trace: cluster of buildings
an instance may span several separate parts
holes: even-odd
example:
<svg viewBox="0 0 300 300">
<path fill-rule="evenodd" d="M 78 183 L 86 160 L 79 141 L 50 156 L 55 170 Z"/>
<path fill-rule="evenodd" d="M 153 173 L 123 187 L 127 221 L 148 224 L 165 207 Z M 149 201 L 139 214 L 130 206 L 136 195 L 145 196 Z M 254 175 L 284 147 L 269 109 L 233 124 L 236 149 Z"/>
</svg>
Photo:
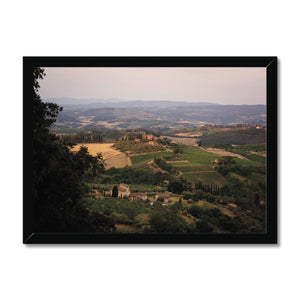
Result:
<svg viewBox="0 0 300 300">
<path fill-rule="evenodd" d="M 118 186 L 118 198 L 127 198 L 131 200 L 140 201 L 141 201 L 145 202 L 148 198 L 147 194 L 145 193 L 132 193 L 130 190 L 130 189 L 129 185 L 122 183 Z M 155 199 L 162 198 L 164 199 L 164 202 L 166 202 L 170 199 L 170 195 L 165 193 L 166 194 L 160 194 L 156 195 Z M 113 189 L 111 189 L 103 194 L 105 195 L 103 196 L 108 196 L 112 197 Z"/>
<path fill-rule="evenodd" d="M 127 184 L 125 184 L 121 183 L 118 188 L 118 198 L 127 198 L 131 200 L 145 201 L 149 198 L 147 198 L 147 194 L 143 193 L 131 193 L 130 188 Z M 112 189 L 106 193 L 106 195 L 111 197 L 112 195 Z"/>
<path fill-rule="evenodd" d="M 151 134 L 144 134 L 143 133 L 142 138 L 134 138 L 133 140 L 136 142 L 145 141 L 152 145 L 157 144 L 158 137 L 155 136 Z M 128 141 L 133 139 L 130 136 L 126 135 L 125 135 L 120 138 L 121 141 Z"/>
</svg>

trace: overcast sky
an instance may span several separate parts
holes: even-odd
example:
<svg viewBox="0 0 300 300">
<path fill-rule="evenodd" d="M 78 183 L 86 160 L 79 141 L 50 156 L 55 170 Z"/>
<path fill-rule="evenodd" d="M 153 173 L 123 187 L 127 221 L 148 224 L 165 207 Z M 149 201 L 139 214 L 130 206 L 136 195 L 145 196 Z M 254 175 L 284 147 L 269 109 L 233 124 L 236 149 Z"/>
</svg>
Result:
<svg viewBox="0 0 300 300">
<path fill-rule="evenodd" d="M 45 68 L 46 76 L 40 83 L 41 87 L 40 92 L 42 99 L 67 97 L 74 98 L 120 99 L 133 100 L 167 100 L 197 102 L 212 102 L 222 104 L 266 104 L 266 68 L 156 68 Z"/>
</svg>

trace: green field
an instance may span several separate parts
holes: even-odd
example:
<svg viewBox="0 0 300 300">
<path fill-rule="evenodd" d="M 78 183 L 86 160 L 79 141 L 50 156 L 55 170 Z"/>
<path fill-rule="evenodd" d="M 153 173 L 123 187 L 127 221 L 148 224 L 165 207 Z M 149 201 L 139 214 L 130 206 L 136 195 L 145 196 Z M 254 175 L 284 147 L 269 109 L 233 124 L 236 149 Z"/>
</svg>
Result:
<svg viewBox="0 0 300 300">
<path fill-rule="evenodd" d="M 147 184 L 130 184 L 130 188 L 131 192 L 162 192 L 166 190 L 166 187 L 161 187 L 153 185 Z M 92 189 L 103 190 L 107 191 L 113 188 L 113 186 L 117 186 L 120 184 L 116 183 L 104 184 L 103 183 L 99 184 L 95 183 L 88 183 L 89 188 Z"/>
<path fill-rule="evenodd" d="M 215 163 L 214 165 L 213 161 L 221 156 L 210 153 L 194 147 L 185 146 L 182 148 L 184 152 L 178 155 L 182 160 L 186 160 L 189 162 L 179 163 L 172 163 L 172 166 L 176 167 L 179 171 L 183 173 L 182 176 L 184 178 L 188 181 L 194 183 L 201 181 L 204 184 L 213 184 L 224 185 L 225 181 L 224 177 L 215 171 L 214 170 Z"/>
<path fill-rule="evenodd" d="M 264 163 L 260 163 L 262 162 L 255 161 L 248 159 L 249 160 L 243 159 L 235 158 L 235 161 L 237 165 L 247 166 L 251 165 L 249 166 L 262 166 L 266 164 Z"/>
<path fill-rule="evenodd" d="M 141 155 L 131 156 L 131 161 L 133 166 L 138 166 L 148 162 L 152 160 L 156 157 L 162 157 L 169 156 L 170 154 L 170 152 L 166 151 L 162 152 L 157 152 Z"/>
<path fill-rule="evenodd" d="M 178 155 L 183 160 L 187 160 L 192 164 L 208 164 L 211 162 L 208 162 L 216 159 L 221 157 L 220 156 L 207 152 L 197 148 L 188 146 L 184 146 L 183 149 L 184 151 L 185 152 Z"/>
<path fill-rule="evenodd" d="M 216 172 L 196 172 L 194 173 L 184 173 L 182 176 L 188 180 L 190 182 L 195 183 L 200 181 L 204 184 L 216 184 L 221 186 L 222 185 L 225 183 L 225 178 L 220 174 Z"/>
<path fill-rule="evenodd" d="M 181 145 L 177 147 L 183 152 L 177 154 L 176 159 L 184 161 L 185 162 L 174 162 L 169 164 L 180 172 L 176 174 L 190 182 L 195 183 L 200 181 L 204 184 L 216 184 L 222 186 L 226 181 L 225 177 L 218 173 L 215 169 L 218 165 L 213 161 L 216 159 L 220 159 L 221 156 L 207 152 L 198 148 L 185 145 Z M 164 157 L 169 156 L 172 154 L 166 151 L 164 152 L 159 152 L 142 155 L 134 156 L 131 157 L 131 160 L 134 167 L 141 167 L 156 157 Z M 261 162 L 248 159 L 244 159 L 234 158 L 236 165 L 245 166 L 264 166 Z M 154 187 L 149 187 L 145 189 L 151 191 Z M 137 186 L 136 190 L 140 190 Z"/>
<path fill-rule="evenodd" d="M 179 170 L 184 173 L 188 172 L 203 171 L 213 171 L 213 164 L 199 164 L 181 163 L 172 163 L 172 166 L 177 168 Z"/>
<path fill-rule="evenodd" d="M 135 212 L 136 215 L 142 213 L 147 213 L 151 211 L 153 207 L 142 202 L 136 201 L 131 201 L 126 199 L 114 198 L 108 197 L 103 199 L 99 199 L 91 197 L 86 197 L 82 199 L 86 204 L 88 209 L 93 212 L 105 212 L 105 214 L 117 213 L 122 214 L 130 212 L 131 210 Z"/>
</svg>

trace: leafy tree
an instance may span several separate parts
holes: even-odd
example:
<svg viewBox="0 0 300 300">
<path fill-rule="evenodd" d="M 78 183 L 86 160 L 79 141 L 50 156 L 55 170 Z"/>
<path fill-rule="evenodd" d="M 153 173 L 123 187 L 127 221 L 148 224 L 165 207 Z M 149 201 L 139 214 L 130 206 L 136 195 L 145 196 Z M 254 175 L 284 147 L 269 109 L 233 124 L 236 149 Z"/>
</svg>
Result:
<svg viewBox="0 0 300 300">
<path fill-rule="evenodd" d="M 197 218 L 200 218 L 204 213 L 205 215 L 205 209 L 202 208 L 196 205 L 192 205 L 189 209 L 188 212 L 193 216 Z"/>
<path fill-rule="evenodd" d="M 257 206 L 259 203 L 259 195 L 260 194 L 256 193 L 255 192 L 254 201 L 255 206 Z"/>
<path fill-rule="evenodd" d="M 244 189 L 244 185 L 241 181 L 234 177 L 230 177 L 228 181 L 225 183 L 221 189 L 221 194 L 225 196 L 244 197 L 248 196 L 247 195 L 246 191 Z"/>
<path fill-rule="evenodd" d="M 168 186 L 168 191 L 169 191 L 176 194 L 180 194 L 182 193 L 184 189 L 183 184 L 177 181 L 175 181 L 171 182 Z"/>
<path fill-rule="evenodd" d="M 196 190 L 192 198 L 194 202 L 195 201 L 202 200 L 204 198 L 205 194 L 206 193 L 201 190 Z"/>
<path fill-rule="evenodd" d="M 199 146 L 197 147 L 201 147 L 202 146 L 202 142 L 203 141 L 199 140 L 195 143 Z"/>
<path fill-rule="evenodd" d="M 34 230 L 37 232 L 62 232 L 95 231 L 99 230 L 101 224 L 101 231 L 111 231 L 115 227 L 109 222 L 103 222 L 104 218 L 98 214 L 91 216 L 80 199 L 86 190 L 83 179 L 90 170 L 94 174 L 103 170 L 103 161 L 101 156 L 94 158 L 88 154 L 86 149 L 82 149 L 76 154 L 72 153 L 67 144 L 63 143 L 56 135 L 50 133 L 49 128 L 56 120 L 58 113 L 63 109 L 56 104 L 52 103 L 43 103 L 38 93 L 39 87 L 39 82 L 45 75 L 44 69 L 38 68 L 33 68 L 33 93 L 32 106 L 33 150 L 32 154 L 33 178 L 33 184 L 32 189 L 34 204 Z"/>
<path fill-rule="evenodd" d="M 179 152 L 180 152 L 178 147 L 176 147 L 173 152 L 176 156 Z"/>
<path fill-rule="evenodd" d="M 183 193 L 183 199 L 187 200 L 192 198 L 192 193 L 187 191 L 186 191 L 184 192 Z"/>
<path fill-rule="evenodd" d="M 195 223 L 197 231 L 202 233 L 206 233 L 213 232 L 213 228 L 207 221 L 201 220 Z"/>
<path fill-rule="evenodd" d="M 159 233 L 170 233 L 189 232 L 189 228 L 187 223 L 186 222 L 179 214 L 179 212 L 177 208 L 172 208 L 172 206 L 168 208 L 166 207 L 160 206 L 156 206 L 155 208 L 154 206 L 154 210 L 150 215 L 150 223 L 151 227 L 150 231 L 152 232 Z"/>
<path fill-rule="evenodd" d="M 203 185 L 201 181 L 198 181 L 195 185 L 195 190 L 201 190 Z"/>
</svg>

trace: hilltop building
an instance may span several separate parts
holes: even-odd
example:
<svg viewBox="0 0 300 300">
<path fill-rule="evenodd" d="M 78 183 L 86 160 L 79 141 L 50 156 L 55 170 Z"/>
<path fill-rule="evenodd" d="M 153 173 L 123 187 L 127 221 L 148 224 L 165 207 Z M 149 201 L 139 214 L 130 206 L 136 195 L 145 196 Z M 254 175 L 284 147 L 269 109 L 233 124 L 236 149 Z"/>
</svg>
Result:
<svg viewBox="0 0 300 300">
<path fill-rule="evenodd" d="M 146 134 L 142 135 L 142 140 L 147 141 L 156 141 L 158 138 L 155 136 L 151 134 Z"/>
<path fill-rule="evenodd" d="M 118 198 L 120 198 L 129 197 L 130 193 L 130 189 L 128 185 L 126 184 L 121 183 L 118 188 Z M 112 189 L 110 189 L 109 194 L 109 196 L 112 196 Z"/>
</svg>

